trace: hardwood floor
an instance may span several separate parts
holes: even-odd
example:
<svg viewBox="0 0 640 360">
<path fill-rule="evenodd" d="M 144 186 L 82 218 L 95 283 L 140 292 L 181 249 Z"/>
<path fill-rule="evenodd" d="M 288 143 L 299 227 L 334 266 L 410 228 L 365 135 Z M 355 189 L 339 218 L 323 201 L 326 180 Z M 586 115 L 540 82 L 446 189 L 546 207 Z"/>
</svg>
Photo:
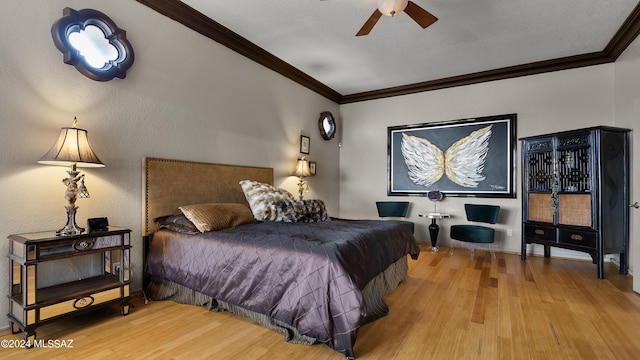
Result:
<svg viewBox="0 0 640 360">
<path fill-rule="evenodd" d="M 614 265 L 606 264 L 605 280 L 597 280 L 595 264 L 581 261 L 530 257 L 522 263 L 518 255 L 498 253 L 494 262 L 485 251 L 476 251 L 476 260 L 470 260 L 467 249 L 457 249 L 452 257 L 445 251 L 433 254 L 424 249 L 418 261 L 410 261 L 410 278 L 387 298 L 391 310 L 388 316 L 361 328 L 355 348 L 356 359 L 640 359 L 640 296 L 631 291 L 631 277 L 619 275 Z M 342 359 L 341 355 L 322 344 L 311 346 L 288 344 L 279 333 L 260 327 L 251 321 L 230 314 L 209 312 L 204 308 L 178 304 L 169 301 L 144 303 L 136 293 L 130 315 L 121 318 L 117 307 L 99 310 L 83 316 L 55 321 L 37 329 L 38 339 L 73 340 L 73 349 L 0 349 L 0 357 L 10 356 L 22 359 L 76 359 L 80 358 L 165 359 Z M 0 340 L 20 340 L 22 335 L 0 334 Z"/>
</svg>

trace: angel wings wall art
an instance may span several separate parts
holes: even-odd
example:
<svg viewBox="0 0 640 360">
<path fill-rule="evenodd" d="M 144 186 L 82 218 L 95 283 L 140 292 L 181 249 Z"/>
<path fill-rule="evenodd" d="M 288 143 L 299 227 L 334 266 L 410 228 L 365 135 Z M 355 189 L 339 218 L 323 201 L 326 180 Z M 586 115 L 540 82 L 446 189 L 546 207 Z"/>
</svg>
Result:
<svg viewBox="0 0 640 360">
<path fill-rule="evenodd" d="M 388 127 L 388 155 L 389 195 L 423 195 L 432 190 L 438 190 L 449 196 L 506 197 L 515 198 L 515 190 L 516 172 L 514 160 L 515 154 L 516 114 L 404 126 Z"/>
</svg>

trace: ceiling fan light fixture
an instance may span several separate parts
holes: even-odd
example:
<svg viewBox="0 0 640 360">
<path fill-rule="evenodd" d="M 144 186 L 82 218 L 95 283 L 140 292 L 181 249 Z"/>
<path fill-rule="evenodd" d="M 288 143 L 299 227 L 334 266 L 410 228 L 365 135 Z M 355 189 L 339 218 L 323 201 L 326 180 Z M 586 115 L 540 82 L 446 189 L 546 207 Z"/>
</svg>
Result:
<svg viewBox="0 0 640 360">
<path fill-rule="evenodd" d="M 407 6 L 409 0 L 378 0 L 378 9 L 383 15 L 388 16 L 393 16 L 397 14 L 402 12 Z"/>
<path fill-rule="evenodd" d="M 438 18 L 413 2 L 408 0 L 377 0 L 378 7 L 356 34 L 356 36 L 363 36 L 369 34 L 382 15 L 389 16 L 393 16 L 403 11 L 421 27 L 424 29 L 436 22 Z"/>
</svg>

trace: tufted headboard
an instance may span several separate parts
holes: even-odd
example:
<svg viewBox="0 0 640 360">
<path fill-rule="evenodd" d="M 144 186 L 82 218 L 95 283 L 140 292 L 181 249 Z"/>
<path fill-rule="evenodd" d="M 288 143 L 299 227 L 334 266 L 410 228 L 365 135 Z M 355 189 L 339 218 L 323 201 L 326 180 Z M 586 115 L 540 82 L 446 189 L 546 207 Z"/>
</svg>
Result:
<svg viewBox="0 0 640 360">
<path fill-rule="evenodd" d="M 143 158 L 142 184 L 143 188 L 143 200 L 142 235 L 146 236 L 154 232 L 158 228 L 153 219 L 160 216 L 179 213 L 179 206 L 191 204 L 215 202 L 240 203 L 248 204 L 238 181 L 248 179 L 273 184 L 273 168 L 229 165 L 156 158 Z"/>
</svg>

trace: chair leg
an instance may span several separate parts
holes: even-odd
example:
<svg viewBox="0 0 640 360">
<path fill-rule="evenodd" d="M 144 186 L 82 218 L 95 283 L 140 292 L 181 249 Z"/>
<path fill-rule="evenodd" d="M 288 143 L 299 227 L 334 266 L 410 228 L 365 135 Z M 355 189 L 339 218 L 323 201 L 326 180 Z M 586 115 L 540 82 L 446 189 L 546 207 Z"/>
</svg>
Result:
<svg viewBox="0 0 640 360">
<path fill-rule="evenodd" d="M 473 243 L 469 243 L 465 244 L 464 242 L 460 242 L 458 247 L 464 247 L 469 249 L 469 255 L 471 260 L 475 260 L 475 253 L 476 245 Z M 488 243 L 488 250 L 490 253 L 492 261 L 496 261 L 496 253 L 492 243 Z M 453 256 L 455 245 L 457 241 L 451 239 L 449 249 L 449 256 Z M 481 246 L 483 250 L 485 248 L 484 247 L 480 245 L 478 246 Z"/>
</svg>

